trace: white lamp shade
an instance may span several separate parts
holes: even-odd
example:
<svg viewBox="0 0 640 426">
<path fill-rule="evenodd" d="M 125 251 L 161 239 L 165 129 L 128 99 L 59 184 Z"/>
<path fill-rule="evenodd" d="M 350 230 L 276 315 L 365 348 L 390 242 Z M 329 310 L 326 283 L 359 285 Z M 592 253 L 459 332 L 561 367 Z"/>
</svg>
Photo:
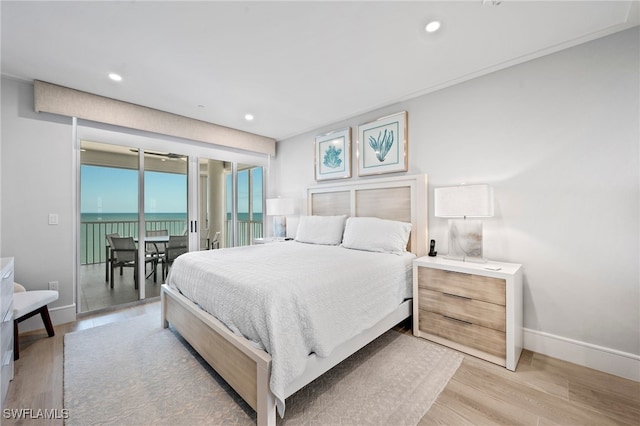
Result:
<svg viewBox="0 0 640 426">
<path fill-rule="evenodd" d="M 435 188 L 434 191 L 435 217 L 490 217 L 494 215 L 493 198 L 493 188 L 486 184 L 477 184 L 473 185 L 463 185 L 459 186 Z"/>
<path fill-rule="evenodd" d="M 295 200 L 288 198 L 276 198 L 272 199 L 266 199 L 266 214 L 269 216 L 276 216 L 291 215 L 295 213 Z"/>
</svg>

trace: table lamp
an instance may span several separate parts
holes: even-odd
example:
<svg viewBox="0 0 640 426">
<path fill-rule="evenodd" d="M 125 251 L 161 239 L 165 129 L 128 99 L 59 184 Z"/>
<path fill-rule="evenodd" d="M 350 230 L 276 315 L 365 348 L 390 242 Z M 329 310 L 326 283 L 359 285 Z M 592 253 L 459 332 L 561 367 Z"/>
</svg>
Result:
<svg viewBox="0 0 640 426">
<path fill-rule="evenodd" d="M 446 258 L 474 262 L 487 262 L 483 257 L 482 237 L 482 220 L 467 220 L 468 217 L 492 217 L 494 213 L 493 204 L 493 188 L 486 184 L 475 184 L 473 185 L 465 185 L 435 188 L 434 191 L 435 217 L 449 218 L 449 249 Z"/>
<path fill-rule="evenodd" d="M 273 229 L 274 237 L 279 238 L 286 238 L 286 216 L 295 213 L 295 203 L 293 199 L 287 198 L 266 199 L 266 214 L 269 216 L 273 216 Z"/>
</svg>

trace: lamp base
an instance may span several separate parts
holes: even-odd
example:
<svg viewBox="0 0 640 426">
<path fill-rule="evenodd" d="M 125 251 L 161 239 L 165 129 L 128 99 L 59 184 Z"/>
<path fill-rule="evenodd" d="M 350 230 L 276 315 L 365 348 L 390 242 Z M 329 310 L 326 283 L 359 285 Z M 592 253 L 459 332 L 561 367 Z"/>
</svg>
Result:
<svg viewBox="0 0 640 426">
<path fill-rule="evenodd" d="M 273 219 L 273 233 L 274 237 L 280 239 L 284 239 L 286 236 L 286 216 L 274 216 Z"/>
<path fill-rule="evenodd" d="M 455 219 L 449 219 L 449 249 L 448 254 L 444 258 L 464 261 L 466 262 L 485 263 L 486 259 L 483 258 L 482 236 L 482 222 L 479 220 Z"/>
</svg>

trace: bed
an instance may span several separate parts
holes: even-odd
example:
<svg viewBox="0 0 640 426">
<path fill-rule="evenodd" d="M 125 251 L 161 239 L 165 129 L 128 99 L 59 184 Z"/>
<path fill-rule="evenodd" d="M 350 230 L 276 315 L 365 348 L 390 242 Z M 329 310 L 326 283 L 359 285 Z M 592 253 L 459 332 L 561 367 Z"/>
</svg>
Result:
<svg viewBox="0 0 640 426">
<path fill-rule="evenodd" d="M 389 255 L 333 246 L 288 242 L 187 254 L 183 261 L 174 263 L 170 277 L 162 287 L 162 323 L 165 328 L 170 323 L 257 413 L 258 425 L 275 425 L 277 411 L 283 412 L 285 399 L 395 325 L 412 315 L 411 287 L 401 286 L 401 275 L 410 269 L 412 258 L 426 253 L 426 175 L 416 175 L 320 185 L 306 189 L 307 215 L 362 218 L 358 223 L 363 223 L 364 218 L 373 217 L 412 224 L 406 254 Z M 343 294 L 335 295 L 341 284 L 327 278 L 335 268 L 345 269 L 344 265 L 369 263 L 377 268 L 348 268 L 347 281 L 355 281 L 369 269 L 381 279 L 378 287 L 354 286 L 348 303 L 341 308 L 341 299 L 349 299 Z M 263 311 L 244 311 L 242 304 L 229 310 L 242 312 L 235 317 L 214 305 L 231 304 L 235 296 L 237 302 L 254 298 Z M 209 279 L 215 273 L 220 287 L 195 285 L 196 281 Z M 316 309 L 318 315 L 325 311 L 329 316 L 300 317 L 298 311 L 305 312 Z M 316 288 L 315 292 L 304 295 L 296 284 L 304 279 L 306 288 Z M 279 293 L 288 294 L 293 291 L 296 295 L 290 299 L 278 299 L 273 295 Z M 253 325 L 244 324 L 242 318 L 253 316 L 259 320 Z M 323 281 L 326 286 L 335 285 L 332 291 L 314 285 Z M 264 259 L 265 270 L 247 266 L 260 263 Z M 291 258 L 293 252 L 298 254 L 294 263 L 281 260 Z M 259 319 L 269 316 L 269 325 L 265 326 Z M 213 292 L 212 297 L 203 297 L 203 292 Z M 258 283 L 250 287 L 244 284 L 250 281 Z M 219 318 L 206 312 L 216 312 Z M 305 298 L 314 302 L 305 304 Z"/>
</svg>

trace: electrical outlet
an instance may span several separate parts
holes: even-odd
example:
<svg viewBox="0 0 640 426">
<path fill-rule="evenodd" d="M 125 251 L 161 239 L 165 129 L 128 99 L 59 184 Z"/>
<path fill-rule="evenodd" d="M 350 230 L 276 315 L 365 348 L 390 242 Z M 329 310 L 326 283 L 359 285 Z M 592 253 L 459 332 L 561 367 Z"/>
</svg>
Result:
<svg viewBox="0 0 640 426">
<path fill-rule="evenodd" d="M 50 281 L 48 284 L 50 290 L 58 291 L 58 287 L 59 283 L 58 281 Z"/>
</svg>

